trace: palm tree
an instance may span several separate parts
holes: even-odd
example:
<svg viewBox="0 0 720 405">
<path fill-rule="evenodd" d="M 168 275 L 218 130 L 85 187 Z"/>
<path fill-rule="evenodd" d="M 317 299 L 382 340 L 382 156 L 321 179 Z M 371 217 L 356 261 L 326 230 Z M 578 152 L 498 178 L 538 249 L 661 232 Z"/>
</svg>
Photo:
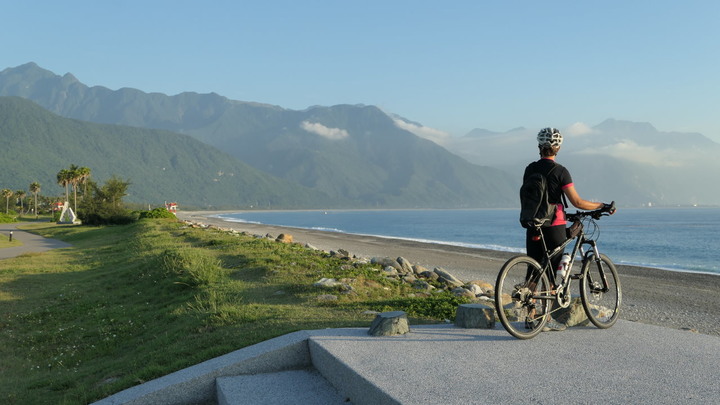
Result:
<svg viewBox="0 0 720 405">
<path fill-rule="evenodd" d="M 85 183 L 90 176 L 91 169 L 84 167 L 79 167 L 72 163 L 67 171 L 67 181 L 69 185 L 72 185 L 73 191 L 73 209 L 77 214 L 77 193 L 79 185 Z"/>
<path fill-rule="evenodd" d="M 69 201 L 69 187 L 71 175 L 70 171 L 66 169 L 61 169 L 57 174 L 57 183 L 61 186 L 65 188 L 65 197 L 66 195 L 65 201 Z"/>
<path fill-rule="evenodd" d="M 21 208 L 20 215 L 23 215 L 24 211 L 23 200 L 26 195 L 26 192 L 23 190 L 17 190 L 15 193 L 15 194 L 20 201 Z"/>
<path fill-rule="evenodd" d="M 38 212 L 37 203 L 37 197 L 41 190 L 41 185 L 37 182 L 32 182 L 29 187 L 29 191 L 34 194 L 35 207 L 35 211 L 36 217 L 37 218 L 39 214 Z"/>
<path fill-rule="evenodd" d="M 75 164 L 71 164 L 68 170 L 69 176 L 68 180 L 73 189 L 74 198 L 73 205 L 73 209 L 77 214 L 77 189 L 79 180 L 81 176 L 79 171 L 79 167 Z"/>
<path fill-rule="evenodd" d="M 9 210 L 9 199 L 13 196 L 13 192 L 9 189 L 3 189 L 0 191 L 0 195 L 1 195 L 6 198 L 6 207 L 5 214 L 8 214 Z"/>
<path fill-rule="evenodd" d="M 80 184 L 84 185 L 83 194 L 83 199 L 87 193 L 87 183 L 90 177 L 91 173 L 91 169 L 86 167 L 81 167 L 77 170 L 79 177 L 79 184 Z"/>
</svg>

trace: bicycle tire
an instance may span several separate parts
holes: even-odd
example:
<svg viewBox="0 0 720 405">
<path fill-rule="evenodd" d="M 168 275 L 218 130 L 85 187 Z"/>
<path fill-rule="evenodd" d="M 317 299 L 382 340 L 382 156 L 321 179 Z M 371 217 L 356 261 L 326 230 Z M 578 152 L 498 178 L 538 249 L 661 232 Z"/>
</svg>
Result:
<svg viewBox="0 0 720 405">
<path fill-rule="evenodd" d="M 584 259 L 581 273 L 582 277 L 580 285 L 581 300 L 586 314 L 588 318 L 593 324 L 599 328 L 605 329 L 614 325 L 619 316 L 622 295 L 621 286 L 616 267 L 612 261 L 604 254 L 600 254 L 598 263 L 592 253 Z M 604 291 L 601 275 L 601 270 L 604 274 L 608 285 L 608 290 Z"/>
<path fill-rule="evenodd" d="M 495 308 L 499 319 L 504 328 L 513 336 L 519 339 L 528 339 L 532 338 L 541 332 L 547 321 L 552 302 L 548 293 L 548 299 L 530 299 L 545 291 L 549 291 L 550 285 L 547 275 L 541 271 L 541 267 L 537 261 L 525 255 L 512 257 L 502 266 L 497 278 L 495 292 Z M 528 280 L 528 274 L 533 274 L 532 280 Z M 534 308 L 534 317 L 532 312 Z"/>
</svg>

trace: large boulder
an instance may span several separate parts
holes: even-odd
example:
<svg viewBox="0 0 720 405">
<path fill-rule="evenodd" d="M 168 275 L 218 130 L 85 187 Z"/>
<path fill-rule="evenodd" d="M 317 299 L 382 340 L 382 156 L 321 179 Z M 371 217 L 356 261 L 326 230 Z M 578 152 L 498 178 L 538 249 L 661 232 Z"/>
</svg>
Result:
<svg viewBox="0 0 720 405">
<path fill-rule="evenodd" d="M 379 265 L 383 267 L 391 266 L 395 268 L 396 270 L 401 271 L 402 271 L 402 267 L 397 261 L 397 260 L 387 257 L 374 257 L 370 260 L 372 264 Z"/>
<path fill-rule="evenodd" d="M 589 324 L 589 320 L 587 317 L 580 298 L 578 297 L 572 299 L 572 301 L 567 308 L 560 308 L 555 312 L 553 314 L 554 319 L 559 322 L 564 324 L 569 327 L 576 326 L 585 326 Z"/>
<path fill-rule="evenodd" d="M 436 267 L 433 271 L 438 275 L 439 281 L 443 282 L 452 288 L 458 287 L 462 287 L 465 283 L 460 280 L 451 274 L 440 267 Z"/>
<path fill-rule="evenodd" d="M 406 259 L 402 257 L 398 257 L 396 260 L 401 267 L 401 270 L 402 274 L 412 274 L 413 272 L 413 267 L 411 263 Z"/>
<path fill-rule="evenodd" d="M 420 275 L 425 272 L 429 272 L 430 271 L 426 268 L 420 265 L 413 265 L 412 268 L 413 272 L 417 275 Z"/>
</svg>

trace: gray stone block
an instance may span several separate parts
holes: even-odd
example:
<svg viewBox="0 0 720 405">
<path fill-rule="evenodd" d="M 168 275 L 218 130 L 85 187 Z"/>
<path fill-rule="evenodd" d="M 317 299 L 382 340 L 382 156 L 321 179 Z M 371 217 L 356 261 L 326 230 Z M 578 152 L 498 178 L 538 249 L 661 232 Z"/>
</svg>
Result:
<svg viewBox="0 0 720 405">
<path fill-rule="evenodd" d="M 368 334 L 374 336 L 392 336 L 405 334 L 409 332 L 409 327 L 407 315 L 404 311 L 392 311 L 378 314 L 372 323 Z"/>
<path fill-rule="evenodd" d="M 495 309 L 482 304 L 460 304 L 457 309 L 456 316 L 454 324 L 459 327 L 464 328 L 480 328 L 493 329 L 495 325 Z"/>
</svg>

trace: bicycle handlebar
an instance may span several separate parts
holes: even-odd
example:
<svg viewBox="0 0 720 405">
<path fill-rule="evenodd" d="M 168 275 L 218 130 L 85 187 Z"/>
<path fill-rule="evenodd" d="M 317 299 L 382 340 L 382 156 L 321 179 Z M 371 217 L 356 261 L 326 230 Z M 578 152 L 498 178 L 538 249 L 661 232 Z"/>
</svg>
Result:
<svg viewBox="0 0 720 405">
<path fill-rule="evenodd" d="M 572 221 L 578 221 L 585 217 L 590 217 L 597 220 L 602 216 L 606 216 L 613 215 L 616 210 L 615 203 L 613 200 L 610 204 L 606 204 L 601 208 L 596 210 L 590 211 L 577 211 L 576 213 L 567 215 L 568 219 Z"/>
</svg>

